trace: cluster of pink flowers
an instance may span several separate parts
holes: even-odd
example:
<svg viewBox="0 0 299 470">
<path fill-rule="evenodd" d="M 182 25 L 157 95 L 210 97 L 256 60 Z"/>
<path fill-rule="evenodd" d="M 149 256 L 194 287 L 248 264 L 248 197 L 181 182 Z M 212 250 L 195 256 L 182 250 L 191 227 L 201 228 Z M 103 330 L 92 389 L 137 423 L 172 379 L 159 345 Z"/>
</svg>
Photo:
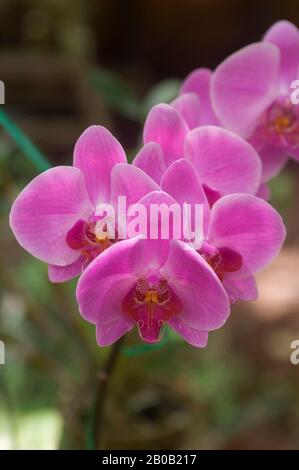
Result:
<svg viewBox="0 0 299 470">
<path fill-rule="evenodd" d="M 197 69 L 185 79 L 178 97 L 170 104 L 155 105 L 147 116 L 143 132 L 143 145 L 132 164 L 128 164 L 123 147 L 108 130 L 100 126 L 90 126 L 79 138 L 75 146 L 73 166 L 61 166 L 53 168 L 38 176 L 19 194 L 11 209 L 10 224 L 18 242 L 34 256 L 49 264 L 49 277 L 52 282 L 63 282 L 80 275 L 77 287 L 77 299 L 81 315 L 95 325 L 98 345 L 108 346 L 137 325 L 142 340 L 152 343 L 161 339 L 166 324 L 194 346 L 203 347 L 207 344 L 209 332 L 222 326 L 230 315 L 230 305 L 238 300 L 249 301 L 257 298 L 255 275 L 275 257 L 281 248 L 286 234 L 281 216 L 266 200 L 269 196 L 268 181 L 281 170 L 288 157 L 299 159 L 299 110 L 290 101 L 290 83 L 299 77 L 299 30 L 289 22 L 281 21 L 272 26 L 262 41 L 248 46 L 230 56 L 213 72 L 207 69 Z M 127 239 L 99 237 L 95 229 L 97 220 L 96 209 L 99 203 L 111 203 L 116 209 L 118 196 L 125 196 L 128 204 L 137 203 L 148 206 L 152 203 L 171 204 L 200 203 L 203 207 L 203 245 L 198 249 L 186 249 L 185 239 L 145 239 L 139 236 Z"/>
</svg>

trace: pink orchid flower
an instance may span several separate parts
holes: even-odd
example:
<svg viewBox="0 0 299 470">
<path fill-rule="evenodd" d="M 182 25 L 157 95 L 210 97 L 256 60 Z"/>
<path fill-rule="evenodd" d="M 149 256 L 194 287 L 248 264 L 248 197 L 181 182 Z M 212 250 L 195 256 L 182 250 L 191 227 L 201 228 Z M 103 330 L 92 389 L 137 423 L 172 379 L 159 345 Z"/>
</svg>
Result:
<svg viewBox="0 0 299 470">
<path fill-rule="evenodd" d="M 211 86 L 213 73 L 212 70 L 205 68 L 198 68 L 193 71 L 187 76 L 183 82 L 180 91 L 180 95 L 171 104 L 184 118 L 188 124 L 191 130 L 197 127 L 205 125 L 213 125 L 222 127 L 220 122 L 214 111 L 211 100 Z M 270 190 L 268 185 L 262 182 L 255 194 L 260 197 L 266 200 L 270 199 Z"/>
<path fill-rule="evenodd" d="M 117 243 L 91 263 L 80 278 L 77 287 L 77 299 L 82 317 L 96 325 L 97 342 L 101 346 L 107 346 L 114 342 L 136 325 L 143 340 L 152 344 L 162 338 L 164 326 L 167 324 L 193 346 L 206 347 L 209 331 L 222 327 L 230 312 L 228 299 L 224 289 L 216 274 L 195 250 L 186 250 L 185 244 L 179 240 L 157 241 L 134 238 Z"/>
<path fill-rule="evenodd" d="M 133 165 L 142 169 L 159 184 L 167 168 L 174 162 L 183 157 L 192 162 L 207 193 L 211 202 L 215 201 L 222 195 L 234 193 L 244 193 L 255 194 L 260 186 L 261 176 L 261 162 L 257 153 L 250 144 L 240 137 L 228 130 L 215 126 L 202 126 L 190 131 L 185 120 L 178 110 L 169 105 L 161 104 L 153 107 L 148 116 L 144 128 L 144 145 L 133 161 Z"/>
<path fill-rule="evenodd" d="M 148 192 L 158 189 L 157 184 L 153 181 L 141 170 L 126 163 L 126 157 L 123 148 L 113 135 L 105 128 L 100 126 L 91 126 L 80 136 L 75 146 L 73 166 L 60 166 L 50 169 L 38 176 L 25 187 L 13 204 L 10 215 L 10 225 L 20 245 L 37 258 L 49 264 L 49 279 L 53 282 L 63 282 L 79 275 L 82 271 L 92 260 L 115 242 L 115 238 L 99 237 L 95 231 L 96 218 L 95 213 L 97 205 L 101 203 L 116 203 L 118 194 L 126 195 L 128 204 L 136 202 Z M 134 187 L 131 183 L 134 178 Z M 125 182 L 130 179 L 130 183 Z"/>
<path fill-rule="evenodd" d="M 255 146 L 261 157 L 263 165 L 263 182 L 267 181 L 278 173 L 283 167 L 289 156 L 299 161 L 299 107 L 292 104 L 290 100 L 292 81 L 298 78 L 299 66 L 299 31 L 296 26 L 287 21 L 279 21 L 270 28 L 265 35 L 262 42 L 249 45 L 228 57 L 214 72 L 211 83 L 211 98 L 214 109 L 222 125 L 234 131 L 250 141 Z"/>
<path fill-rule="evenodd" d="M 186 202 L 190 204 L 199 203 L 203 204 L 203 223 L 204 241 L 202 246 L 198 251 L 215 272 L 223 284 L 232 303 L 238 300 L 254 300 L 257 296 L 257 290 L 254 275 L 266 266 L 279 252 L 285 239 L 286 231 L 281 217 L 275 209 L 265 201 L 253 195 L 237 194 L 223 196 L 210 208 L 199 179 L 192 165 L 185 159 L 180 159 L 172 164 L 166 171 L 161 182 L 161 187 L 163 191 L 168 193 L 177 203 L 182 204 Z"/>
</svg>

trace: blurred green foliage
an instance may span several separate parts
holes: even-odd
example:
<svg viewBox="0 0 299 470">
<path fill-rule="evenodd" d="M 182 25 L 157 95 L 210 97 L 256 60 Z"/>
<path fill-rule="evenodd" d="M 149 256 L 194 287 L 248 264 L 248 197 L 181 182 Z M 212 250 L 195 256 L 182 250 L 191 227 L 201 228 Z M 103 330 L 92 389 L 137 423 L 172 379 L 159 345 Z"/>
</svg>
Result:
<svg viewBox="0 0 299 470">
<path fill-rule="evenodd" d="M 175 79 L 170 79 L 164 80 L 156 85 L 140 100 L 132 85 L 127 81 L 123 79 L 115 73 L 102 67 L 97 67 L 93 72 L 91 76 L 91 83 L 102 96 L 107 105 L 124 117 L 142 123 L 146 117 L 149 111 L 155 104 L 171 102 L 178 94 L 181 82 Z"/>
</svg>

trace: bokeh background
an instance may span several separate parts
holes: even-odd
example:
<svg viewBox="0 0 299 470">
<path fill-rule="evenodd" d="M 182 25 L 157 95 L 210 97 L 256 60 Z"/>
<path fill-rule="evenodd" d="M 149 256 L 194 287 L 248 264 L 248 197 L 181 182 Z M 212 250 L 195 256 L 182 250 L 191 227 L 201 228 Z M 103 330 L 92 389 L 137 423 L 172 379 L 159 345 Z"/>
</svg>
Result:
<svg viewBox="0 0 299 470">
<path fill-rule="evenodd" d="M 138 148 L 143 119 L 152 104 L 169 100 L 176 94 L 181 79 L 198 66 L 214 67 L 230 53 L 248 43 L 258 40 L 269 26 L 278 19 L 289 19 L 299 26 L 298 0 L 162 0 L 0 0 L 0 78 L 6 85 L 6 104 L 0 106 L 0 338 L 6 344 L 6 365 L 0 365 L 0 449 L 84 449 L 93 447 L 92 423 L 99 371 L 110 350 L 96 347 L 94 327 L 81 320 L 74 298 L 75 281 L 60 285 L 49 284 L 46 266 L 19 248 L 8 226 L 8 214 L 12 202 L 22 187 L 49 165 L 71 164 L 74 141 L 88 125 L 96 123 L 108 126 L 121 141 L 131 158 Z M 160 345 L 151 347 L 142 345 L 134 332 L 128 335 L 109 388 L 103 432 L 103 446 L 108 449 L 211 449 L 299 448 L 299 367 L 290 363 L 290 342 L 299 338 L 299 198 L 299 165 L 290 162 L 280 176 L 272 182 L 272 202 L 283 214 L 288 230 L 287 242 L 279 257 L 258 277 L 259 301 L 235 305 L 230 319 L 222 329 L 211 334 L 207 350 L 197 350 L 169 335 Z"/>
</svg>

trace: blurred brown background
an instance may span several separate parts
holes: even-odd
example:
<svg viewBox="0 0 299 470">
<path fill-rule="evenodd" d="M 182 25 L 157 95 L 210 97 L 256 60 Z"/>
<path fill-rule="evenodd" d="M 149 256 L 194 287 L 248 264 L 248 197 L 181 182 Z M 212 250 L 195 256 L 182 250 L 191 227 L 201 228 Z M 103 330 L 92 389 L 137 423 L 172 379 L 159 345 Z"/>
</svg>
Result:
<svg viewBox="0 0 299 470">
<path fill-rule="evenodd" d="M 140 99 L 157 81 L 171 77 L 182 78 L 198 66 L 214 67 L 228 54 L 250 42 L 258 40 L 273 22 L 282 18 L 298 23 L 299 11 L 297 1 L 257 0 L 111 0 L 0 0 L 0 46 L 1 79 L 6 83 L 6 103 L 26 118 L 25 127 L 37 142 L 54 157 L 69 154 L 74 140 L 82 128 L 100 118 L 111 125 L 111 118 L 105 110 L 100 96 L 95 97 L 89 86 L 89 72 L 93 66 L 99 65 L 115 71 L 130 82 Z M 136 142 L 137 128 L 131 123 L 125 122 L 115 130 L 124 143 L 133 146 Z"/>
<path fill-rule="evenodd" d="M 145 111 L 152 102 L 171 96 L 182 78 L 195 68 L 201 66 L 214 67 L 230 53 L 248 43 L 259 40 L 270 25 L 278 19 L 289 19 L 299 26 L 298 0 L 275 1 L 199 0 L 0 0 L 0 78 L 6 85 L 6 105 L 2 108 L 43 152 L 52 164 L 70 164 L 74 142 L 84 128 L 93 123 L 108 125 L 132 157 L 138 144 Z M 290 341 L 299 338 L 299 225 L 298 221 L 299 167 L 291 161 L 282 174 L 272 182 L 272 203 L 282 212 L 288 228 L 287 243 L 280 256 L 258 278 L 260 297 L 257 302 L 237 305 L 225 327 L 212 334 L 207 350 L 197 350 L 173 338 L 156 348 L 142 348 L 136 335 L 130 334 L 114 376 L 107 405 L 104 441 L 107 448 L 137 449 L 268 448 L 299 448 L 299 367 L 290 363 Z M 18 246 L 8 227 L 8 212 L 15 196 L 39 171 L 19 147 L 17 139 L 12 141 L 1 128 L 0 137 L 0 339 L 6 344 L 6 366 L 0 365 L 0 448 L 91 448 L 90 426 L 98 372 L 108 352 L 95 346 L 94 328 L 80 319 L 74 297 L 75 281 L 61 286 L 48 283 L 46 266 L 31 257 Z"/>
</svg>

